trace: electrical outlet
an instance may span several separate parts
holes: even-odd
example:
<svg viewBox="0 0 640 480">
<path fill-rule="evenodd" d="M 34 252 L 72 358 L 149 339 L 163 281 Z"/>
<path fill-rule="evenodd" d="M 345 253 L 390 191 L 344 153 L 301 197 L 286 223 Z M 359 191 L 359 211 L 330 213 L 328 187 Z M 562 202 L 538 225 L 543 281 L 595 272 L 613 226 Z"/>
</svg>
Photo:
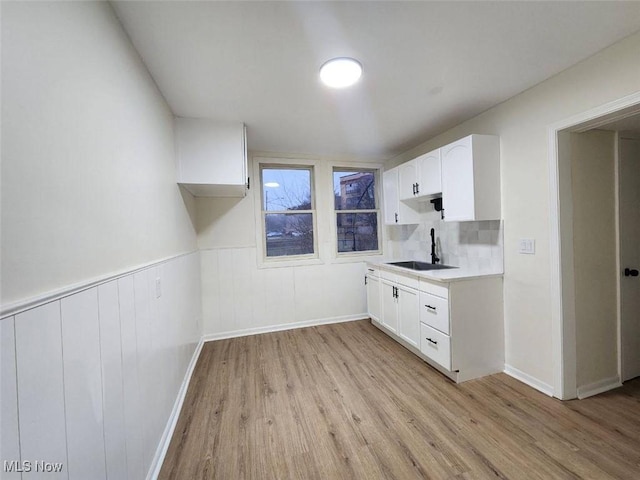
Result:
<svg viewBox="0 0 640 480">
<path fill-rule="evenodd" d="M 520 239 L 519 242 L 519 247 L 518 252 L 521 254 L 535 254 L 535 240 L 533 239 Z"/>
<path fill-rule="evenodd" d="M 161 280 L 160 278 L 156 278 L 155 282 L 156 298 L 160 298 L 162 293 L 161 288 Z"/>
</svg>

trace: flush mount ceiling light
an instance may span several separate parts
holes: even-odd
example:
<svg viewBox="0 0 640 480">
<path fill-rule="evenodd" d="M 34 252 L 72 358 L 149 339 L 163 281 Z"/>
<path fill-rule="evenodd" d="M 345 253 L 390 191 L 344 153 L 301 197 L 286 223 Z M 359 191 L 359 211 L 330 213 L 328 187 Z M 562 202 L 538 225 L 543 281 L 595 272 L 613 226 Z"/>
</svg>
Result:
<svg viewBox="0 0 640 480">
<path fill-rule="evenodd" d="M 323 83 L 328 86 L 334 88 L 344 88 L 352 85 L 356 83 L 362 74 L 362 66 L 356 59 L 345 57 L 340 57 L 329 60 L 322 65 L 320 69 L 320 77 Z"/>
</svg>

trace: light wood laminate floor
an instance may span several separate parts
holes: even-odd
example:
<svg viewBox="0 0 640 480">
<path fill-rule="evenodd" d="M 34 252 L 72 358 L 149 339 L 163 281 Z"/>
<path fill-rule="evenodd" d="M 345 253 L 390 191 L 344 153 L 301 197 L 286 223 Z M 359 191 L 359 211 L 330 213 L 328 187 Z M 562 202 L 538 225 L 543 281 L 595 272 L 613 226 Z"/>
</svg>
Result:
<svg viewBox="0 0 640 480">
<path fill-rule="evenodd" d="M 200 356 L 159 479 L 411 479 L 415 478 L 458 479 L 640 479 L 640 379 L 629 382 L 622 388 L 584 400 L 563 402 L 548 397 L 502 373 L 456 385 L 364 320 L 205 343 Z"/>
</svg>

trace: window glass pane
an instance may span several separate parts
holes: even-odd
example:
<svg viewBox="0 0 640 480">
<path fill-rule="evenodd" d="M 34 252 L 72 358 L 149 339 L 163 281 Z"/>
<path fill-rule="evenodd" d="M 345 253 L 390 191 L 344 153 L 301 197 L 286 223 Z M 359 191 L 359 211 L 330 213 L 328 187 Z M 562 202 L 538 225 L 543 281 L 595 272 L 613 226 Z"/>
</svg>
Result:
<svg viewBox="0 0 640 480">
<path fill-rule="evenodd" d="M 263 203 L 263 209 L 267 211 L 312 210 L 311 189 L 311 171 L 307 169 L 263 168 L 262 173 Z"/>
<path fill-rule="evenodd" d="M 376 209 L 375 192 L 375 177 L 374 172 L 361 171 L 359 172 L 334 170 L 334 187 L 335 209 L 341 210 Z"/>
<path fill-rule="evenodd" d="M 313 227 L 312 213 L 292 213 L 290 214 L 265 214 L 266 253 L 267 257 L 299 255 L 314 254 Z"/>
<path fill-rule="evenodd" d="M 377 212 L 370 213 L 337 213 L 337 230 L 338 252 L 353 252 L 378 250 L 378 240 L 377 235 L 378 225 Z"/>
</svg>

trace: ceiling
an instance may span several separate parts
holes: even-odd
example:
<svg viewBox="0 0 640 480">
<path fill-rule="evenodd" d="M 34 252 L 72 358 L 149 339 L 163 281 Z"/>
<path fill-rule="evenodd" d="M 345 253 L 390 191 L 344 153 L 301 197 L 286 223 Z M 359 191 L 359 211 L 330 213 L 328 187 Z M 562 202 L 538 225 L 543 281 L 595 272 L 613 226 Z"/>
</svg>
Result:
<svg viewBox="0 0 640 480">
<path fill-rule="evenodd" d="M 296 2 L 208 2 L 114 1 L 113 8 L 175 115 L 247 123 L 249 149 L 261 151 L 382 158 L 391 158 L 525 90 L 640 29 L 640 2 Z M 357 86 L 335 91 L 319 83 L 319 66 L 336 55 L 358 58 L 365 71 Z"/>
</svg>

